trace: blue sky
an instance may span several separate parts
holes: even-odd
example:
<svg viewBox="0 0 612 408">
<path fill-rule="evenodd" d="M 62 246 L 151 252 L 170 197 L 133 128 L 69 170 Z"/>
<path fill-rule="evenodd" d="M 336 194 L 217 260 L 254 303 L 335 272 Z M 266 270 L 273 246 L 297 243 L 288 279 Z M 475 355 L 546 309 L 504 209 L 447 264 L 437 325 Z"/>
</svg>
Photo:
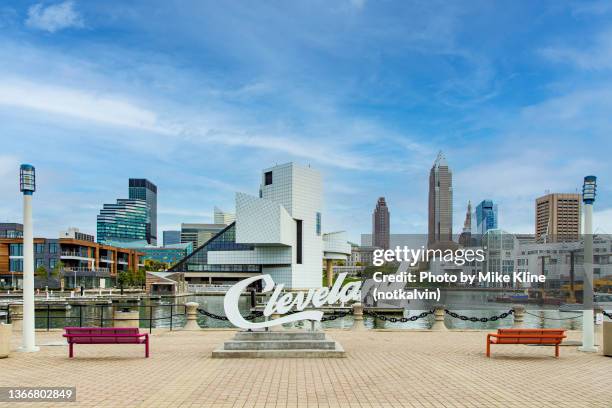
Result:
<svg viewBox="0 0 612 408">
<path fill-rule="evenodd" d="M 257 194 L 260 169 L 292 160 L 318 168 L 324 174 L 325 194 L 324 230 L 346 229 L 354 240 L 371 229 L 371 212 L 378 196 L 385 196 L 392 212 L 392 233 L 426 233 L 428 171 L 439 149 L 444 151 L 454 172 L 454 225 L 460 231 L 468 200 L 494 199 L 499 205 L 501 227 L 514 232 L 533 232 L 534 199 L 546 192 L 576 192 L 585 174 L 599 175 L 600 195 L 596 204 L 595 227 L 612 234 L 612 190 L 610 186 L 612 142 L 612 6 L 611 2 L 373 1 L 366 0 L 225 2 L 203 1 L 4 1 L 0 7 L 0 221 L 20 221 L 21 203 L 16 181 L 19 162 L 35 164 L 39 180 L 35 211 L 36 235 L 53 236 L 70 225 L 95 233 L 95 218 L 102 204 L 127 195 L 127 177 L 146 177 L 158 185 L 159 230 L 177 228 L 180 222 L 210 222 L 214 205 L 232 211 L 235 191 Z"/>
</svg>

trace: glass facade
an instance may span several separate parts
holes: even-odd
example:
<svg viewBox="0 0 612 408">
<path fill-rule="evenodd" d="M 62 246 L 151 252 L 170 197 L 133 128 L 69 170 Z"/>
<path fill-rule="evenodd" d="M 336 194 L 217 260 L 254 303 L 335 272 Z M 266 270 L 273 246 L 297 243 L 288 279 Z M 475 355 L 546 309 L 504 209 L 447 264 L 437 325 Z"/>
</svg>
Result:
<svg viewBox="0 0 612 408">
<path fill-rule="evenodd" d="M 118 199 L 116 204 L 104 204 L 103 208 L 97 218 L 97 238 L 98 242 L 103 243 L 109 241 L 123 242 L 127 241 L 146 240 L 148 219 L 148 205 L 145 200 Z"/>
<path fill-rule="evenodd" d="M 477 232 L 479 234 L 484 235 L 487 231 L 498 228 L 498 211 L 497 204 L 495 204 L 490 200 L 484 200 L 477 206 L 475 216 L 476 214 Z"/>
<path fill-rule="evenodd" d="M 252 245 L 241 244 L 235 243 L 235 223 L 232 223 L 191 254 L 172 267 L 169 271 L 178 272 L 259 272 L 261 269 L 259 265 L 238 264 L 234 265 L 229 264 L 219 265 L 208 264 L 208 258 L 207 256 L 209 251 L 242 251 L 255 249 Z"/>
<path fill-rule="evenodd" d="M 146 201 L 148 208 L 147 212 L 148 220 L 146 226 L 146 239 L 149 244 L 153 245 L 157 245 L 157 186 L 146 179 L 131 179 L 129 181 L 129 199 L 134 200 L 142 200 Z"/>
</svg>

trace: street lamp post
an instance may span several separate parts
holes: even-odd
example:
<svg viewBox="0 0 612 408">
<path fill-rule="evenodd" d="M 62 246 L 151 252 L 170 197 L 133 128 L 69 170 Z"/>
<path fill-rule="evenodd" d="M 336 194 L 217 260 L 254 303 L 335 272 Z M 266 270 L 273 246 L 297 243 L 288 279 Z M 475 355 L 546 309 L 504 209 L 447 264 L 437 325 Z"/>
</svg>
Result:
<svg viewBox="0 0 612 408">
<path fill-rule="evenodd" d="M 596 177 L 591 175 L 584 178 L 583 191 L 584 215 L 584 267 L 583 290 L 583 312 L 582 335 L 582 345 L 579 350 L 585 352 L 597 352 L 597 348 L 594 343 L 594 315 L 593 300 L 594 296 L 593 289 L 593 235 L 592 226 L 593 204 L 595 200 L 596 192 Z"/>
<path fill-rule="evenodd" d="M 39 350 L 35 343 L 35 314 L 34 291 L 34 255 L 33 236 L 32 213 L 32 197 L 35 190 L 35 170 L 33 166 L 28 164 L 22 164 L 20 167 L 20 189 L 23 194 L 23 300 L 22 345 L 19 350 L 25 352 L 34 352 Z"/>
</svg>

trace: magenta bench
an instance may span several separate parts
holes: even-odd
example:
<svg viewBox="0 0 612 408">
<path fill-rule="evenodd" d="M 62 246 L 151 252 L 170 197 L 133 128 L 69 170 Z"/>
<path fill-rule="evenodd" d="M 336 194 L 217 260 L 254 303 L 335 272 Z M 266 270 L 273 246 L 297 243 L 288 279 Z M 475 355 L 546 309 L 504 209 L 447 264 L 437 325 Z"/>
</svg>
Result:
<svg viewBox="0 0 612 408">
<path fill-rule="evenodd" d="M 149 337 L 148 333 L 140 333 L 138 328 L 110 328 L 88 327 L 65 327 L 65 333 L 62 335 L 67 339 L 69 346 L 69 357 L 73 359 L 74 355 L 73 349 L 74 344 L 145 344 L 145 357 L 149 358 Z"/>
</svg>

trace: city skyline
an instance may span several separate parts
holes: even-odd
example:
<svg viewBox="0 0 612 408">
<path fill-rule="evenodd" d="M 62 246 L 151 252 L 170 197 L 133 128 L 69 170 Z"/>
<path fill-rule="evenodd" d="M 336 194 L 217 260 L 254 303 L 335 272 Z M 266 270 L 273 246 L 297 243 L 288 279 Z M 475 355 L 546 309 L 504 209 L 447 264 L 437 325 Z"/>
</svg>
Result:
<svg viewBox="0 0 612 408">
<path fill-rule="evenodd" d="M 132 4 L 49 1 L 34 10 L 35 2 L 4 2 L 0 12 L 0 53 L 4 63 L 0 70 L 0 137 L 3 147 L 0 158 L 0 222 L 20 222 L 20 196 L 14 180 L 19 163 L 33 162 L 40 176 L 34 211 L 35 228 L 41 236 L 54 236 L 59 230 L 74 226 L 92 234 L 99 206 L 123 196 L 126 175 L 151 179 L 160 187 L 158 232 L 177 229 L 181 222 L 212 223 L 211 209 L 216 205 L 231 212 L 234 191 L 251 191 L 259 166 L 293 161 L 318 167 L 327 181 L 323 205 L 330 230 L 346 229 L 353 240 L 370 229 L 371 203 L 380 195 L 393 204 L 392 231 L 424 234 L 427 230 L 427 173 L 436 151 L 443 150 L 452 162 L 454 173 L 453 231 L 461 232 L 466 202 L 490 198 L 499 205 L 499 225 L 510 232 L 530 232 L 534 230 L 533 200 L 549 192 L 576 193 L 588 173 L 601 177 L 594 217 L 595 230 L 612 233 L 612 189 L 604 177 L 612 172 L 606 153 L 612 150 L 607 107 L 612 96 L 612 73 L 607 38 L 611 10 L 590 2 L 562 5 L 546 2 L 519 6 L 469 5 L 440 7 L 406 2 L 386 11 L 374 2 L 341 2 L 337 9 L 314 12 L 299 5 L 278 3 L 222 9 L 211 3 L 185 3 L 180 9 L 167 2 Z M 517 32 L 526 15 L 541 22 Z M 40 18 L 45 11 L 57 5 L 66 5 L 49 14 L 52 18 Z M 300 15 L 300 24 L 287 24 L 286 16 Z M 243 17 L 245 26 L 235 27 L 235 13 Z M 258 36 L 245 36 L 259 26 Z"/>
</svg>

